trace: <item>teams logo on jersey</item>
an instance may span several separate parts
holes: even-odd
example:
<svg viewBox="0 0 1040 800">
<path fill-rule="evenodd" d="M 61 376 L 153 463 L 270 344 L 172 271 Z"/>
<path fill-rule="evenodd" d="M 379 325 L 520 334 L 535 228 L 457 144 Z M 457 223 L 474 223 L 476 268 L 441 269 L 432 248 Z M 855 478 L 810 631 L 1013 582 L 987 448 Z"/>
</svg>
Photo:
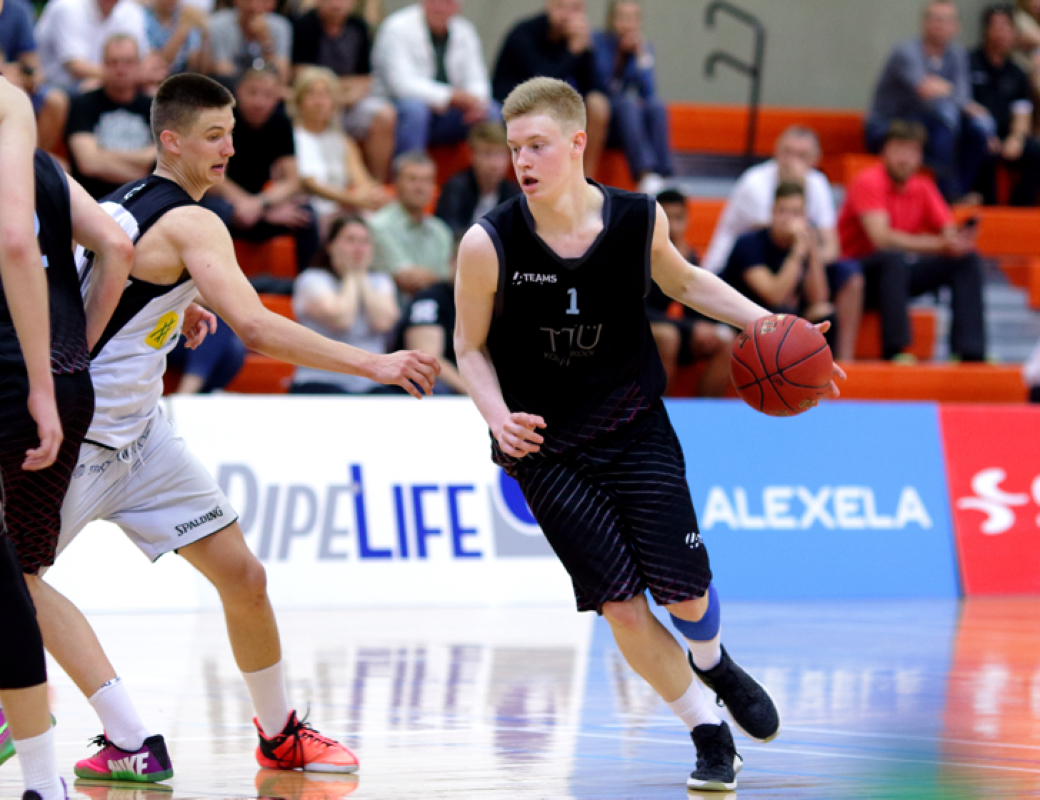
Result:
<svg viewBox="0 0 1040 800">
<path fill-rule="evenodd" d="M 523 273 L 516 271 L 512 279 L 513 285 L 520 285 L 525 283 L 546 284 L 553 284 L 557 282 L 557 275 L 549 274 Z"/>
<path fill-rule="evenodd" d="M 176 330 L 178 319 L 177 313 L 173 311 L 169 311 L 160 317 L 155 327 L 146 337 L 145 342 L 151 347 L 157 350 L 161 349 L 167 341 L 172 333 Z"/>
</svg>

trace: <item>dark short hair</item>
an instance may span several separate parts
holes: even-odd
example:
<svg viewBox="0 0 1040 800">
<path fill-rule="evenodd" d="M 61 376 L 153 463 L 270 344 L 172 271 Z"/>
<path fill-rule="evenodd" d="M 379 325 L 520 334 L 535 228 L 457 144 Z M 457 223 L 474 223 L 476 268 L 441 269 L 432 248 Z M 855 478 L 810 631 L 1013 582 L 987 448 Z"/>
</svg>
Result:
<svg viewBox="0 0 1040 800">
<path fill-rule="evenodd" d="M 797 197 L 805 199 L 805 187 L 800 183 L 792 181 L 780 182 L 775 191 L 774 202 L 791 197 Z"/>
<path fill-rule="evenodd" d="M 993 18 L 999 15 L 1005 16 L 1014 25 L 1015 9 L 1013 4 L 1006 2 L 996 2 L 985 7 L 981 16 L 981 29 L 984 35 L 988 30 L 989 26 Z"/>
<path fill-rule="evenodd" d="M 923 124 L 915 121 L 900 120 L 892 120 L 887 129 L 883 141 L 883 145 L 887 145 L 891 141 L 910 141 L 923 145 L 927 139 L 927 131 Z"/>
<path fill-rule="evenodd" d="M 323 244 L 310 263 L 309 267 L 324 269 L 335 274 L 329 254 L 329 248 L 343 229 L 352 224 L 360 224 L 369 234 L 372 238 L 372 229 L 364 218 L 353 212 L 345 212 L 336 216 L 329 225 L 328 232 Z"/>
<path fill-rule="evenodd" d="M 657 202 L 662 205 L 686 204 L 686 197 L 680 190 L 673 188 L 663 190 L 656 195 Z"/>
<path fill-rule="evenodd" d="M 150 115 L 150 125 L 156 145 L 161 148 L 160 135 L 165 130 L 186 131 L 193 125 L 202 111 L 235 106 L 235 99 L 229 90 L 213 79 L 194 73 L 185 73 L 169 77 L 160 84 L 152 103 Z"/>
</svg>

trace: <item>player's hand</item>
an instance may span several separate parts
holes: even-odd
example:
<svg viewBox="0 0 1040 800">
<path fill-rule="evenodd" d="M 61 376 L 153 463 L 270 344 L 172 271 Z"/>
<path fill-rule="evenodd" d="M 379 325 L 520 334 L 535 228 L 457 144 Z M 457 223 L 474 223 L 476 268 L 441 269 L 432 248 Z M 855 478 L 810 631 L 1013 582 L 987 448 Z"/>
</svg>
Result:
<svg viewBox="0 0 1040 800">
<path fill-rule="evenodd" d="M 537 428 L 546 428 L 546 423 L 542 417 L 521 412 L 510 413 L 500 424 L 493 426 L 492 431 L 502 450 L 509 456 L 520 458 L 530 453 L 539 452 L 544 439 L 537 431 Z"/>
<path fill-rule="evenodd" d="M 53 393 L 43 393 L 30 390 L 28 401 L 28 410 L 37 424 L 38 435 L 40 442 L 39 446 L 28 450 L 22 468 L 31 471 L 42 470 L 52 465 L 56 458 L 63 439 L 63 432 Z"/>
<path fill-rule="evenodd" d="M 182 333 L 186 338 L 185 346 L 189 349 L 195 350 L 205 339 L 209 333 L 216 333 L 217 327 L 217 317 L 211 312 L 192 302 L 186 309 L 184 313 L 184 322 L 182 328 Z"/>
<path fill-rule="evenodd" d="M 828 395 L 832 398 L 836 398 L 840 396 L 840 391 L 836 382 L 838 380 L 847 380 L 847 375 L 837 362 L 833 362 L 832 370 L 833 377 L 828 388 Z M 829 320 L 813 325 L 821 334 L 825 334 L 831 327 L 831 323 Z"/>
<path fill-rule="evenodd" d="M 417 399 L 421 399 L 423 394 L 430 395 L 437 376 L 440 372 L 440 364 L 434 356 L 418 351 L 399 351 L 389 354 L 378 356 L 372 378 L 379 383 L 400 386 Z"/>
</svg>

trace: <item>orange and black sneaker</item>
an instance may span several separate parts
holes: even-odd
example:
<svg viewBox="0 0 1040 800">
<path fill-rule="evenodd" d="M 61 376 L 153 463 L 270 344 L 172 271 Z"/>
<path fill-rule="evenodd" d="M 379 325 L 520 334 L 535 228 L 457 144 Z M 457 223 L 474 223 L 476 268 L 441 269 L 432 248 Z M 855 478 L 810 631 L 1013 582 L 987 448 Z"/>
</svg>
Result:
<svg viewBox="0 0 1040 800">
<path fill-rule="evenodd" d="M 310 775 L 297 771 L 262 769 L 256 775 L 255 782 L 257 797 L 263 800 L 338 800 L 355 792 L 359 785 L 358 775 L 328 774 L 317 773 Z"/>
<path fill-rule="evenodd" d="M 296 711 L 292 711 L 282 732 L 276 736 L 267 739 L 257 719 L 253 718 L 259 734 L 259 743 L 256 753 L 257 763 L 265 769 L 288 770 L 301 769 L 308 771 L 334 773 L 353 773 L 359 769 L 358 759 L 352 751 L 334 740 L 319 733 L 304 721 L 297 719 Z"/>
</svg>

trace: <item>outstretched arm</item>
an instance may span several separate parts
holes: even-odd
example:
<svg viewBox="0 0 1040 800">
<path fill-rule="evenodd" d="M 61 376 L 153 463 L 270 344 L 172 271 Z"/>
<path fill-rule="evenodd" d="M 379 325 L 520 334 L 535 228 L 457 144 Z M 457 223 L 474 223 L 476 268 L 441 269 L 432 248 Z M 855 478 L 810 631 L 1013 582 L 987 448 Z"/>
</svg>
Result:
<svg viewBox="0 0 1040 800">
<path fill-rule="evenodd" d="M 462 240 L 459 250 L 455 292 L 457 315 L 454 341 L 458 370 L 476 405 L 504 452 L 517 458 L 538 451 L 544 438 L 535 430 L 546 426 L 541 417 L 520 412 L 511 412 L 505 403 L 495 370 L 486 347 L 486 341 L 492 318 L 498 279 L 498 257 L 490 236 L 479 226 L 473 226 Z"/>
<path fill-rule="evenodd" d="M 194 205 L 169 213 L 161 224 L 165 234 L 175 246 L 205 301 L 235 332 L 248 348 L 293 364 L 342 373 L 360 375 L 380 383 L 399 385 L 417 398 L 430 393 L 439 369 L 436 359 L 426 354 L 407 351 L 378 355 L 328 339 L 280 315 L 266 309 L 238 266 L 230 236 L 226 228 L 213 213 Z"/>
<path fill-rule="evenodd" d="M 88 348 L 92 350 L 101 337 L 117 306 L 133 265 L 134 251 L 133 243 L 117 222 L 72 178 L 67 178 L 70 192 L 73 239 L 95 254 L 90 285 L 85 303 Z"/>
<path fill-rule="evenodd" d="M 0 206 L 0 278 L 26 365 L 29 383 L 28 409 L 37 423 L 40 446 L 27 452 L 24 469 L 38 470 L 50 466 L 56 458 L 63 436 L 56 405 L 51 367 L 48 286 L 35 229 L 34 210 L 35 204 L 34 152 L 36 141 L 36 129 L 32 108 L 27 95 L 0 78 L 0 190 L 4 201 Z"/>
</svg>

